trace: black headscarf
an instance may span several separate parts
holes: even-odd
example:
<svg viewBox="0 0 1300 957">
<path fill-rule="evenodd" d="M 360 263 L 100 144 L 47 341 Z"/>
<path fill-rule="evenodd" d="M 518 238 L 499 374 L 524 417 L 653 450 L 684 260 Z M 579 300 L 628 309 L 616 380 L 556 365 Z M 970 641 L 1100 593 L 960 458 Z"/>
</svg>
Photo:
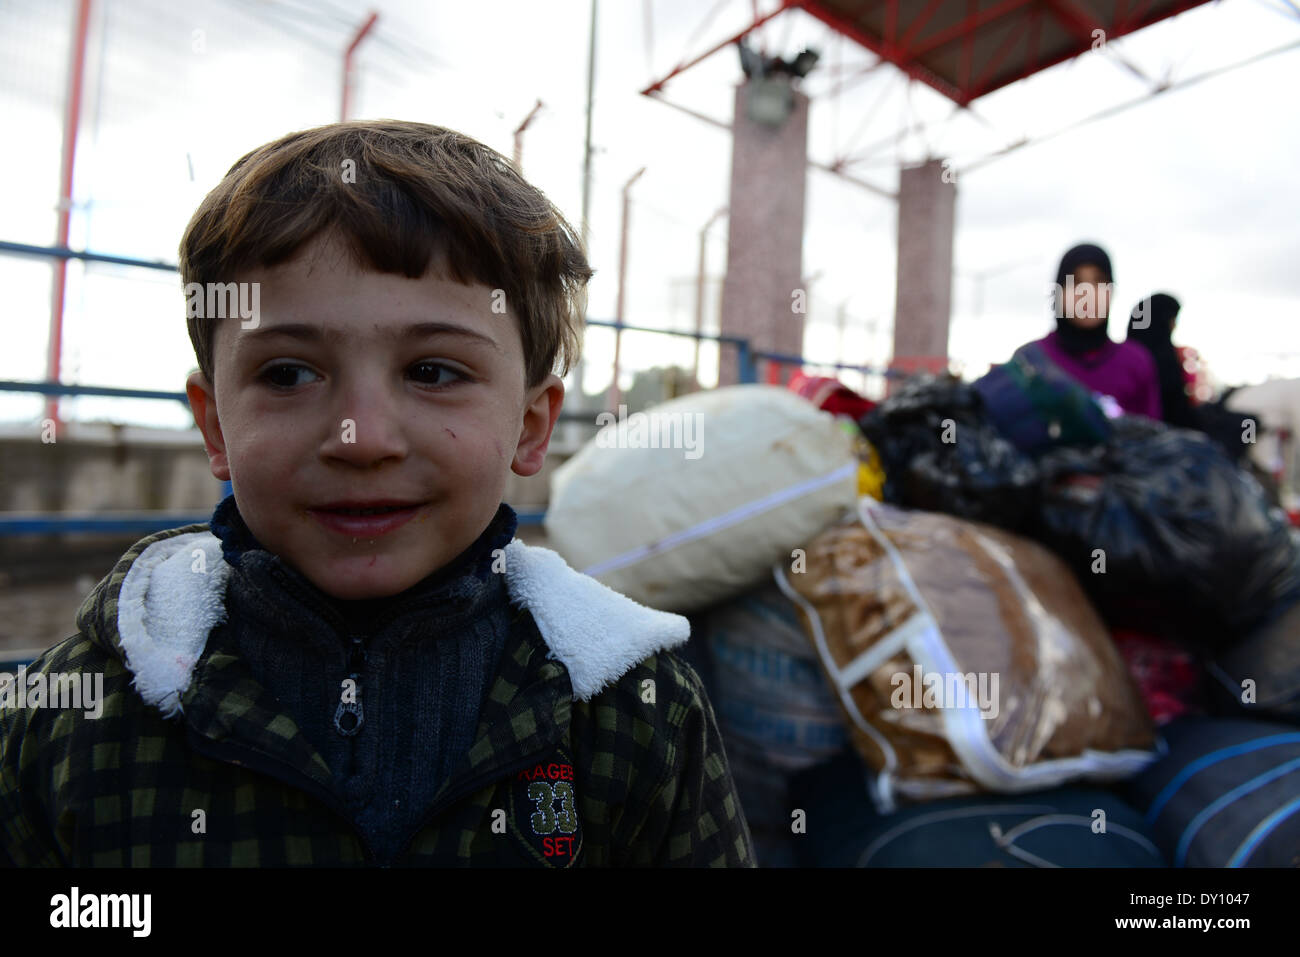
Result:
<svg viewBox="0 0 1300 957">
<path fill-rule="evenodd" d="M 1081 244 L 1070 249 L 1062 259 L 1057 271 L 1055 306 L 1058 342 L 1065 351 L 1073 355 L 1078 355 L 1099 349 L 1109 341 L 1106 321 L 1091 329 L 1079 328 L 1064 316 L 1064 294 L 1067 276 L 1074 274 L 1080 266 L 1091 265 L 1099 267 L 1108 283 L 1114 281 L 1110 259 L 1104 250 L 1094 244 Z"/>
<path fill-rule="evenodd" d="M 1160 383 L 1163 419 L 1168 424 L 1180 427 L 1194 427 L 1192 409 L 1186 393 L 1186 385 L 1181 362 L 1171 339 L 1174 323 L 1181 307 L 1179 301 L 1167 293 L 1157 293 L 1145 299 L 1134 308 L 1129 321 L 1127 340 L 1138 343 L 1149 351 L 1155 361 Z"/>
<path fill-rule="evenodd" d="M 1129 322 L 1127 340 L 1139 342 L 1148 348 L 1158 344 L 1170 343 L 1174 323 L 1181 307 L 1177 299 L 1167 293 L 1157 293 L 1140 302 L 1134 309 Z"/>
</svg>

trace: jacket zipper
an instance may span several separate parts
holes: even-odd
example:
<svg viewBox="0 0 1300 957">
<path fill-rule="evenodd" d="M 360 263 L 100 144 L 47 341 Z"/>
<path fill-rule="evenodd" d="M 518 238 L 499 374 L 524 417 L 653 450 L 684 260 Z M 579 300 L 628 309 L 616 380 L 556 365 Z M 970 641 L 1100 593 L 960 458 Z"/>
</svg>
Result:
<svg viewBox="0 0 1300 957">
<path fill-rule="evenodd" d="M 346 810 L 333 794 L 306 776 L 294 771 L 282 762 L 247 747 L 218 744 L 192 731 L 190 735 L 196 750 L 209 757 L 265 774 L 314 796 L 341 818 L 360 843 L 367 863 L 382 866 L 389 866 L 405 857 L 418 836 L 441 814 L 456 802 L 488 785 L 532 766 L 552 752 L 557 743 L 553 741 L 506 765 L 477 774 L 436 802 L 407 837 L 400 851 L 387 864 L 381 864 L 363 835 L 352 825 Z M 366 658 L 363 636 L 352 635 L 349 661 L 349 679 L 354 682 L 355 701 L 345 702 L 341 699 L 334 718 L 336 729 L 349 738 L 358 732 L 364 720 L 361 698 L 361 679 Z M 345 715 L 354 715 L 356 723 L 348 730 L 340 723 Z"/>
<path fill-rule="evenodd" d="M 354 737 L 365 723 L 361 697 L 361 678 L 366 656 L 362 637 L 353 635 L 351 639 L 351 649 L 348 680 L 352 682 L 350 701 L 346 683 L 334 716 L 334 724 L 339 733 L 346 737 Z"/>
<path fill-rule="evenodd" d="M 366 864 L 377 864 L 377 857 L 363 835 L 352 824 L 346 809 L 328 789 L 322 787 L 305 775 L 298 772 L 284 762 L 249 747 L 215 742 L 203 736 L 191 728 L 187 730 L 190 742 L 195 751 L 214 760 L 236 765 L 265 775 L 313 796 L 338 816 L 345 826 L 357 839 L 362 848 Z"/>
</svg>

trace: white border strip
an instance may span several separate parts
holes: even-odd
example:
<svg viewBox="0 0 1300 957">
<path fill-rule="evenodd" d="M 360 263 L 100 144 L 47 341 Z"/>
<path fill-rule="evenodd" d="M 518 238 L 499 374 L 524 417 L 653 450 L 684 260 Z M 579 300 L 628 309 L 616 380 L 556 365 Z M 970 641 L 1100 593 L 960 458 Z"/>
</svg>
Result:
<svg viewBox="0 0 1300 957">
<path fill-rule="evenodd" d="M 933 621 L 928 614 L 918 611 L 876 643 L 863 652 L 841 670 L 837 671 L 838 680 L 842 682 L 845 688 L 850 688 L 873 673 L 887 661 L 910 644 L 919 633 L 935 626 Z"/>
<path fill-rule="evenodd" d="M 891 776 L 897 768 L 897 755 L 889 741 L 861 714 L 849 691 L 839 678 L 840 672 L 829 652 L 820 617 L 814 607 L 791 586 L 785 575 L 783 565 L 779 563 L 773 566 L 773 574 L 780 590 L 804 612 L 810 624 L 815 645 L 828 674 L 835 678 L 835 689 L 843 706 L 856 726 L 876 744 L 884 756 L 885 766 L 880 773 L 881 777 Z"/>
</svg>

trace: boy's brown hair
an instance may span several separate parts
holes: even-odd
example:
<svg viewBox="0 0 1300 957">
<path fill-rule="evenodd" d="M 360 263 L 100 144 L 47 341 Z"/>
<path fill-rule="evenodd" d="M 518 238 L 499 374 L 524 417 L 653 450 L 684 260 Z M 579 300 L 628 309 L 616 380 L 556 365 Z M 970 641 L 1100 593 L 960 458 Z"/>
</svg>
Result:
<svg viewBox="0 0 1300 957">
<path fill-rule="evenodd" d="M 181 240 L 179 265 L 183 284 L 227 283 L 242 269 L 278 266 L 314 237 L 334 229 L 344 240 L 358 266 L 419 279 L 437 255 L 444 255 L 450 279 L 504 290 L 507 303 L 519 321 L 529 389 L 557 367 L 562 376 L 579 356 L 586 303 L 586 284 L 592 273 L 575 231 L 543 193 L 526 182 L 502 155 L 469 137 L 448 129 L 411 121 L 379 120 L 338 123 L 293 133 L 241 157 L 198 207 Z M 186 324 L 202 372 L 215 387 L 212 349 L 216 319 L 190 316 Z"/>
</svg>

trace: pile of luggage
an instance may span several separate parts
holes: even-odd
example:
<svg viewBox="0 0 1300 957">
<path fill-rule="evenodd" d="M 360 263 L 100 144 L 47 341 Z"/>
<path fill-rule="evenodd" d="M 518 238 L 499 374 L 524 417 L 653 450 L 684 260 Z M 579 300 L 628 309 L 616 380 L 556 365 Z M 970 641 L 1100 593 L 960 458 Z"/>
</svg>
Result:
<svg viewBox="0 0 1300 957">
<path fill-rule="evenodd" d="M 1295 866 L 1300 861 L 1300 548 L 1283 515 L 1232 452 L 1203 434 L 1107 413 L 1085 392 L 1022 356 L 972 385 L 948 378 L 917 378 L 877 406 L 830 380 L 798 379 L 791 387 L 739 386 L 685 396 L 608 427 L 555 473 L 546 528 L 552 544 L 570 563 L 646 605 L 692 616 L 689 656 L 706 681 L 761 864 L 864 866 Z M 672 439 L 694 435 L 690 450 Z"/>
</svg>

